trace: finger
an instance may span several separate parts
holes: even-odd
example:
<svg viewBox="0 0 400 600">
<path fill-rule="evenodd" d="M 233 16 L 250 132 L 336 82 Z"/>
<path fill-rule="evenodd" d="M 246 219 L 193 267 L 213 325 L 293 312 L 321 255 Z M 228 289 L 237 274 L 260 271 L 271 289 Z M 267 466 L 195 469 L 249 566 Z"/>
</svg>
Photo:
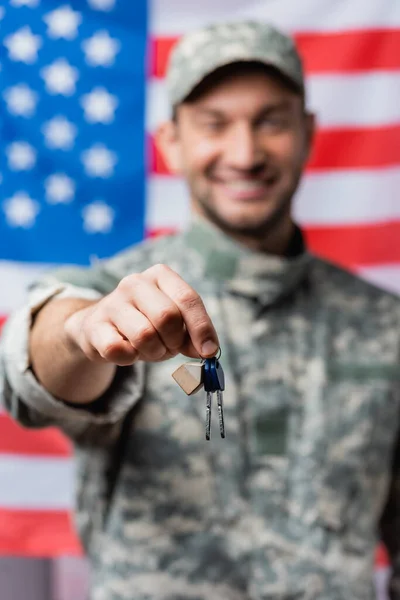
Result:
<svg viewBox="0 0 400 600">
<path fill-rule="evenodd" d="M 161 360 L 166 354 L 167 350 L 157 332 L 147 317 L 127 302 L 119 304 L 117 308 L 111 313 L 111 318 L 113 323 L 120 333 L 121 333 L 127 338 L 142 360 L 151 361 Z"/>
<path fill-rule="evenodd" d="M 194 346 L 191 339 L 189 335 L 187 334 L 180 349 L 179 350 L 180 354 L 181 354 L 188 357 L 198 359 L 203 357 L 204 356 L 199 354 L 199 353 Z"/>
<path fill-rule="evenodd" d="M 126 283 L 128 287 L 126 291 L 132 303 L 150 322 L 158 334 L 167 350 L 173 353 L 177 353 L 183 343 L 186 331 L 182 315 L 178 307 L 169 296 L 159 289 L 155 283 L 142 276 L 132 276 L 127 279 Z"/>
<path fill-rule="evenodd" d="M 87 346 L 84 350 L 87 355 L 93 360 L 103 360 L 121 366 L 127 366 L 133 364 L 138 358 L 138 352 L 122 334 L 114 327 L 109 323 L 98 323 L 93 328 L 90 333 Z"/>
<path fill-rule="evenodd" d="M 142 273 L 143 275 L 156 283 L 159 288 L 175 302 L 179 309 L 194 347 L 199 354 L 205 357 L 214 355 L 217 351 L 219 346 L 219 342 L 217 334 L 212 322 L 198 293 L 190 286 L 176 273 L 168 267 L 164 265 L 157 265 Z"/>
</svg>

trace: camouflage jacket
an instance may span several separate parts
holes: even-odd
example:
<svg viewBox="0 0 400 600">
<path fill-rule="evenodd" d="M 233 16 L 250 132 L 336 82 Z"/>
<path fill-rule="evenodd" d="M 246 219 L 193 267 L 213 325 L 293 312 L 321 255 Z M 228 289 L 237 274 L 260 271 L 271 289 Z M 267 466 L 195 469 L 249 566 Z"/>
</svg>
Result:
<svg viewBox="0 0 400 600">
<path fill-rule="evenodd" d="M 251 253 L 204 223 L 198 222 L 180 235 L 147 242 L 87 269 L 67 268 L 44 276 L 32 292 L 30 306 L 16 312 L 6 325 L 2 344 L 3 398 L 8 411 L 24 425 L 34 427 L 56 424 L 74 441 L 78 467 L 77 524 L 93 565 L 92 600 L 371 600 L 374 596 L 373 576 L 374 552 L 380 535 L 385 541 L 393 559 L 392 598 L 399 600 L 400 535 L 399 520 L 400 503 L 398 434 L 400 401 L 399 378 L 400 300 L 303 250 L 296 256 L 281 258 Z M 27 343 L 31 311 L 55 294 L 108 294 L 123 276 L 161 262 L 169 265 L 200 293 L 219 333 L 226 379 L 225 402 L 226 440 L 221 440 L 215 420 L 210 443 L 204 439 L 205 405 L 204 391 L 188 398 L 170 377 L 183 357 L 160 363 L 121 368 L 106 395 L 87 408 L 77 408 L 58 401 L 40 387 L 28 366 Z M 121 451 L 122 430 L 127 434 L 125 452 Z M 132 421 L 123 427 L 127 414 L 133 414 Z M 114 492 L 109 494 L 114 475 Z"/>
</svg>

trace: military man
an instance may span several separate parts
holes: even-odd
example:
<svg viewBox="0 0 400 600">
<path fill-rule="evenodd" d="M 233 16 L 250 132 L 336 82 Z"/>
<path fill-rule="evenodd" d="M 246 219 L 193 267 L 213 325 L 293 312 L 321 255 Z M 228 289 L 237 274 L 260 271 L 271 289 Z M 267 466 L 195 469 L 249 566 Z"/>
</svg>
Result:
<svg viewBox="0 0 400 600">
<path fill-rule="evenodd" d="M 393 559 L 392 599 L 400 599 L 399 455 L 398 451 L 400 300 L 316 257 L 307 250 L 301 230 L 291 219 L 292 200 L 312 146 L 314 119 L 307 109 L 301 61 L 291 40 L 267 24 L 243 22 L 210 26 L 187 35 L 174 48 L 167 76 L 172 118 L 158 130 L 158 142 L 170 169 L 186 178 L 194 218 L 181 234 L 143 243 L 89 269 L 67 268 L 45 275 L 32 289 L 29 305 L 11 316 L 3 336 L 2 367 L 5 405 L 14 418 L 28 427 L 56 425 L 74 441 L 78 465 L 77 524 L 93 567 L 92 600 L 368 600 L 373 598 L 374 551 L 381 535 Z M 204 436 L 205 404 L 204 391 L 188 398 L 170 376 L 187 356 L 192 360 L 215 356 L 219 347 L 225 374 L 225 440 L 220 436 L 214 419 L 210 442 Z"/>
</svg>

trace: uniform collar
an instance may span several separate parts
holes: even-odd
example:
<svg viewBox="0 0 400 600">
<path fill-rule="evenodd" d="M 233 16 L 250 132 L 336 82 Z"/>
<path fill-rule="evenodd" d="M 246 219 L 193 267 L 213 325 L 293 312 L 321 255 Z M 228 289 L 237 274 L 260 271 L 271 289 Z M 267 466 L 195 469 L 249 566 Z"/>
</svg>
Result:
<svg viewBox="0 0 400 600">
<path fill-rule="evenodd" d="M 206 279 L 219 282 L 232 292 L 261 300 L 263 304 L 271 304 L 281 297 L 287 295 L 297 287 L 306 277 L 311 261 L 311 256 L 307 250 L 301 230 L 297 226 L 289 247 L 287 255 L 282 257 L 260 252 L 253 251 L 235 241 L 216 227 L 197 215 L 192 221 L 188 229 L 184 232 L 185 240 L 185 245 L 197 254 L 202 266 L 202 276 Z"/>
</svg>

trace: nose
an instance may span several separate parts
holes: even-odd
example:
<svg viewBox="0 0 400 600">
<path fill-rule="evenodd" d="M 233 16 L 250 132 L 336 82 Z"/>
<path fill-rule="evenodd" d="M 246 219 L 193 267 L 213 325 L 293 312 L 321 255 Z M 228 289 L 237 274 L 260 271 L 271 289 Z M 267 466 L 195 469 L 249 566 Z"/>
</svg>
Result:
<svg viewBox="0 0 400 600">
<path fill-rule="evenodd" d="M 257 138 L 256 134 L 250 124 L 246 123 L 240 123 L 231 131 L 231 135 L 227 137 L 225 148 L 225 162 L 232 168 L 240 170 L 253 170 L 262 163 L 262 151 L 258 144 Z"/>
</svg>

